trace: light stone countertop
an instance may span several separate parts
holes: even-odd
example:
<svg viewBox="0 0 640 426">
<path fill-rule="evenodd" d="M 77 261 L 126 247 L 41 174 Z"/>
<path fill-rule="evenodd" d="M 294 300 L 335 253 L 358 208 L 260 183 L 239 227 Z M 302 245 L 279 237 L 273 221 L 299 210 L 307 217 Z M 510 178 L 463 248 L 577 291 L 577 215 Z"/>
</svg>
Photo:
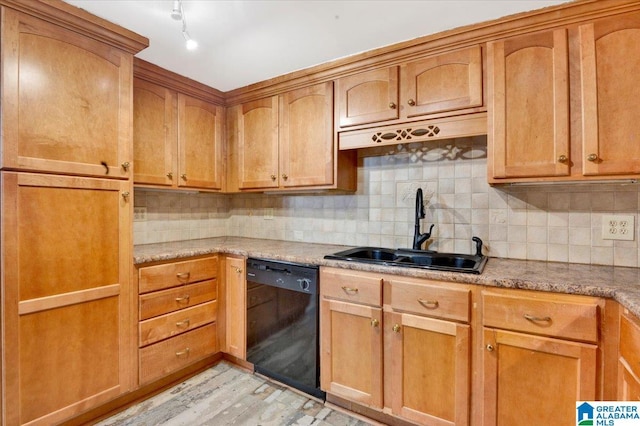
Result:
<svg viewBox="0 0 640 426">
<path fill-rule="evenodd" d="M 352 246 L 333 245 L 235 237 L 220 237 L 214 238 L 134 246 L 134 264 L 138 265 L 153 262 L 171 260 L 217 253 L 232 254 L 250 257 L 301 263 L 422 278 L 495 287 L 523 289 L 614 298 L 635 315 L 640 316 L 640 268 L 621 267 L 489 258 L 482 274 L 446 272 L 412 268 L 392 267 L 362 263 L 323 259 L 325 255 L 348 249 Z"/>
</svg>

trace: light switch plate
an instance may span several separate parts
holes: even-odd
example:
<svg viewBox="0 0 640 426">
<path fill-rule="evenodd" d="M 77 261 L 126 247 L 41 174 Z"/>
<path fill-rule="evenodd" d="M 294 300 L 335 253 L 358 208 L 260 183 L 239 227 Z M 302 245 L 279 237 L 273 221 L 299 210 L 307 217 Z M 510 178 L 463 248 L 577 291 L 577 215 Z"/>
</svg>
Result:
<svg viewBox="0 0 640 426">
<path fill-rule="evenodd" d="M 602 215 L 602 239 L 613 240 L 624 240 L 633 241 L 635 238 L 635 216 L 631 215 Z"/>
</svg>

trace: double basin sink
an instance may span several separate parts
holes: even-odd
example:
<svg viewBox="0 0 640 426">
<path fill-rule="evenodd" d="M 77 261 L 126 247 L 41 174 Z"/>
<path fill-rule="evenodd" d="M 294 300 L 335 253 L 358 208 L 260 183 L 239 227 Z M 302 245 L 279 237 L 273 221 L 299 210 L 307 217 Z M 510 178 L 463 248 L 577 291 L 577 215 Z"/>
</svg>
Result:
<svg viewBox="0 0 640 426">
<path fill-rule="evenodd" d="M 324 256 L 327 259 L 360 262 L 378 264 L 388 266 L 409 267 L 436 270 L 479 274 L 481 273 L 487 261 L 487 257 L 479 253 L 475 255 L 459 254 L 453 253 L 440 253 L 433 251 L 428 251 L 405 249 L 396 249 L 373 247 L 359 247 Z"/>
</svg>

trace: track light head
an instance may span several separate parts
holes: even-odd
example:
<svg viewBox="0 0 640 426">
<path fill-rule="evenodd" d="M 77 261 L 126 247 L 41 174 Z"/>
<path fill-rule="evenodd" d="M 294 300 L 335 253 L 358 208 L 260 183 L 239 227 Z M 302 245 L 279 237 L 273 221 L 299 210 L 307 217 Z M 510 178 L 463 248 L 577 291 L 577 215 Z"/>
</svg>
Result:
<svg viewBox="0 0 640 426">
<path fill-rule="evenodd" d="M 173 1 L 173 8 L 171 13 L 171 17 L 175 20 L 179 20 L 178 21 L 183 19 L 183 14 L 181 1 L 177 0 Z"/>
</svg>

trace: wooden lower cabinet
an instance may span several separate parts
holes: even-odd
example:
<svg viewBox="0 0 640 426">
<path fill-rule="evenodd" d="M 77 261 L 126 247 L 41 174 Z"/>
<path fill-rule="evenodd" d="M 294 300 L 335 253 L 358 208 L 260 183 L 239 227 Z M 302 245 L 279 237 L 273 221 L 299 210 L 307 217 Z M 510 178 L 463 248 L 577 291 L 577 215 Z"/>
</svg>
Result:
<svg viewBox="0 0 640 426">
<path fill-rule="evenodd" d="M 139 267 L 137 273 L 138 278 L 139 330 L 138 334 L 139 354 L 139 384 L 144 385 L 163 378 L 168 375 L 218 352 L 217 308 L 218 300 L 218 255 L 213 256 Z"/>
<path fill-rule="evenodd" d="M 377 408 L 382 408 L 383 395 L 382 388 L 382 309 L 335 300 L 321 300 L 321 386 L 323 390 L 349 400 Z"/>
<path fill-rule="evenodd" d="M 485 391 L 483 425 L 510 425 L 520 423 L 522 419 L 534 419 L 541 424 L 550 424 L 566 425 L 575 422 L 575 402 L 584 400 L 589 401 L 597 399 L 597 345 L 556 339 L 546 337 L 500 330 L 484 328 L 484 371 L 483 382 Z"/>
<path fill-rule="evenodd" d="M 377 274 L 341 270 L 332 268 L 321 268 L 320 275 L 321 302 L 320 311 L 320 354 L 321 388 L 328 393 L 378 409 L 382 408 L 383 403 L 382 364 L 383 341 L 382 322 L 382 284 L 381 277 Z"/>
<path fill-rule="evenodd" d="M 482 291 L 482 349 L 483 426 L 519 424 L 522 419 L 534 419 L 541 424 L 575 424 L 575 402 L 601 399 L 602 370 L 598 345 L 600 327 L 598 318 L 603 315 L 601 300 L 593 297 L 547 293 L 534 291 L 493 289 Z"/>
<path fill-rule="evenodd" d="M 618 400 L 631 401 L 640 401 L 640 320 L 636 317 L 626 311 L 621 317 L 620 326 L 619 354 L 618 367 Z"/>
<path fill-rule="evenodd" d="M 224 259 L 225 265 L 224 282 L 226 297 L 226 317 L 225 328 L 226 332 L 225 339 L 225 352 L 242 360 L 246 360 L 246 326 L 247 294 L 245 274 L 245 259 L 242 257 L 234 257 L 228 256 Z"/>
<path fill-rule="evenodd" d="M 392 324 L 386 324 L 384 328 L 391 328 L 391 373 L 391 406 L 393 414 L 421 424 L 436 425 L 469 425 L 470 341 L 470 325 L 407 314 L 393 313 L 390 318 Z"/>
</svg>

